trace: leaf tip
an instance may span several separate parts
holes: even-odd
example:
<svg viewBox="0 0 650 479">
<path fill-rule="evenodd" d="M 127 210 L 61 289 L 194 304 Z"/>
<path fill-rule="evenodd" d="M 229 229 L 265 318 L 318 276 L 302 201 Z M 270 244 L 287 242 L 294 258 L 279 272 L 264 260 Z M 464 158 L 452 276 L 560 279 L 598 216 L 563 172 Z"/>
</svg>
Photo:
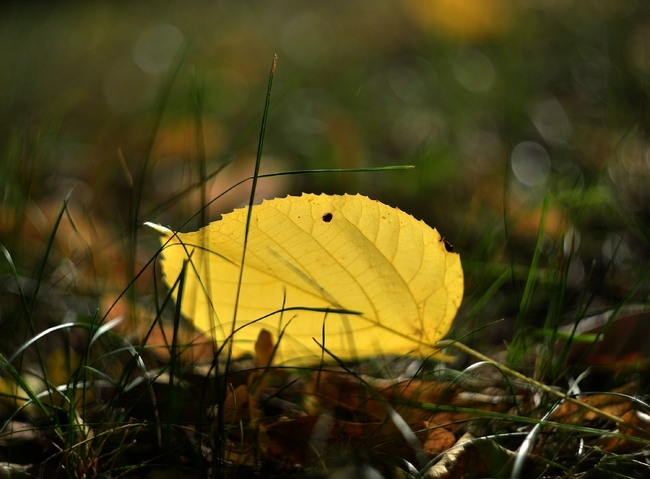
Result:
<svg viewBox="0 0 650 479">
<path fill-rule="evenodd" d="M 169 235 L 173 234 L 173 231 L 161 225 L 155 223 L 149 222 L 145 222 L 144 225 L 149 227 L 155 230 L 160 233 L 167 235 Z"/>
</svg>

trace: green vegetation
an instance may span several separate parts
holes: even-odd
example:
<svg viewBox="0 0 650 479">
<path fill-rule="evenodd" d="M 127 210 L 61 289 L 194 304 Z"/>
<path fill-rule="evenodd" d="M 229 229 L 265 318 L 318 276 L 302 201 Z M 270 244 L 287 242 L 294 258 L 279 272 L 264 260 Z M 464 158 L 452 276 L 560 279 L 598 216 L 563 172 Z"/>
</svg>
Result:
<svg viewBox="0 0 650 479">
<path fill-rule="evenodd" d="M 0 10 L 0 366 L 0 461 L 9 477 L 250 477 L 325 476 L 333 471 L 413 477 L 461 477 L 432 472 L 431 466 L 462 436 L 468 440 L 465 452 L 490 464 L 467 472 L 472 477 L 645 477 L 648 473 L 648 354 L 646 346 L 650 266 L 649 189 L 650 6 L 640 1 L 467 0 L 313 3 L 296 2 L 120 2 L 7 5 Z M 342 371 L 255 369 L 254 359 L 210 362 L 214 349 L 209 339 L 194 334 L 157 275 L 157 237 L 141 226 L 146 220 L 190 231 L 249 201 L 256 165 L 260 167 L 255 200 L 303 192 L 360 193 L 397 207 L 436 227 L 462 256 L 466 294 L 450 337 L 488 357 L 475 357 L 464 347 L 453 363 L 372 360 L 340 365 Z M 339 446 L 308 452 L 284 442 L 288 436 L 309 437 L 318 419 L 340 427 L 328 439 Z M 269 66 L 275 52 L 279 57 L 270 105 L 264 109 Z M 602 415 L 543 390 L 550 386 L 606 413 Z M 412 383 L 399 385 L 392 379 L 417 373 Z M 265 117 L 263 150 L 256 136 Z M 416 168 L 370 171 L 392 165 Z M 282 415 L 286 423 L 268 422 Z"/>
</svg>

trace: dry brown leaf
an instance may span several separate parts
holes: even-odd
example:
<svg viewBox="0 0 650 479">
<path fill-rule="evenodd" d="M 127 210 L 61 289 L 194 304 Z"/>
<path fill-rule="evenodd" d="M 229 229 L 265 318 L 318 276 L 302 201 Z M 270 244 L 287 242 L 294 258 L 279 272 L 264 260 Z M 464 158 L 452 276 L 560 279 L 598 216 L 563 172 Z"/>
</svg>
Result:
<svg viewBox="0 0 650 479">
<path fill-rule="evenodd" d="M 576 335 L 590 334 L 597 337 L 596 342 L 582 342 L 575 340 L 569 344 L 566 361 L 570 364 L 577 364 L 591 367 L 597 372 L 604 372 L 610 376 L 614 373 L 636 372 L 647 376 L 648 366 L 650 362 L 646 340 L 647 325 L 650 320 L 650 309 L 645 305 L 632 305 L 627 307 L 584 318 L 576 325 L 568 325 L 559 329 L 564 333 Z M 556 348 L 556 354 L 561 352 L 566 346 L 566 341 L 558 341 Z"/>
<path fill-rule="evenodd" d="M 237 424 L 241 422 L 246 424 L 250 421 L 249 408 L 249 396 L 248 387 L 245 385 L 240 385 L 234 389 L 229 391 L 224 402 L 224 419 L 227 424 Z"/>
<path fill-rule="evenodd" d="M 181 325 L 177 332 L 176 345 L 177 356 L 175 359 L 185 364 L 210 363 L 214 356 L 214 345 L 213 341 L 202 333 Z M 172 344 L 174 332 L 174 326 L 170 324 L 163 324 L 159 322 L 158 326 L 153 328 L 146 339 L 146 345 L 149 352 L 161 363 L 167 363 L 171 360 Z"/>
<path fill-rule="evenodd" d="M 259 443 L 262 453 L 267 457 L 289 464 L 306 465 L 320 458 L 343 451 L 370 451 L 386 453 L 411 461 L 415 460 L 416 453 L 391 421 L 373 422 L 359 422 L 342 420 L 329 414 L 322 414 L 288 419 L 262 421 L 260 426 Z M 419 439 L 424 442 L 428 439 L 430 431 L 419 426 L 417 433 Z M 434 433 L 431 447 L 442 446 L 442 433 Z M 436 434 L 440 434 L 441 438 L 435 438 Z M 443 439 L 448 441 L 448 435 Z"/>
<path fill-rule="evenodd" d="M 619 417 L 633 408 L 632 400 L 628 396 L 633 395 L 637 387 L 633 384 L 628 384 L 609 393 L 605 393 L 597 394 L 581 397 L 577 400 L 581 403 L 595 407 L 606 413 Z M 574 403 L 564 402 L 551 416 L 549 420 L 573 424 L 578 424 L 584 421 L 592 421 L 600 417 L 593 412 L 585 409 Z"/>
<path fill-rule="evenodd" d="M 451 448 L 456 442 L 456 436 L 449 430 L 438 425 L 437 422 L 424 421 L 425 428 L 428 429 L 425 440 L 423 442 L 423 448 L 425 452 L 431 455 L 439 454 Z"/>
<path fill-rule="evenodd" d="M 262 329 L 259 334 L 255 344 L 255 357 L 258 367 L 263 368 L 267 367 L 271 365 L 275 349 L 275 345 L 272 334 L 265 329 Z"/>
<path fill-rule="evenodd" d="M 637 451 L 646 446 L 632 438 L 639 438 L 647 441 L 650 440 L 650 415 L 638 411 L 630 410 L 622 415 L 622 419 L 631 425 L 627 427 L 619 427 L 618 433 L 631 436 L 630 439 L 614 437 L 607 438 L 605 444 L 602 446 L 604 450 L 617 453 L 629 453 Z M 646 431 L 645 435 L 642 431 Z"/>
</svg>

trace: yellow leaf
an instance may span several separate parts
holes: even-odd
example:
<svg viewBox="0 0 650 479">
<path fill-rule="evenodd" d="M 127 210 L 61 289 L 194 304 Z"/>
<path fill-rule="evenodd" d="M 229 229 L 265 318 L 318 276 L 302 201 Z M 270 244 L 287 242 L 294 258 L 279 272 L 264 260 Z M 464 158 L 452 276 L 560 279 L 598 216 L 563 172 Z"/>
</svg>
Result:
<svg viewBox="0 0 650 479">
<path fill-rule="evenodd" d="M 178 299 L 178 279 L 185 270 L 180 309 L 198 328 L 211 334 L 219 346 L 232 336 L 234 353 L 251 352 L 261 329 L 267 329 L 280 339 L 275 364 L 304 364 L 328 357 L 314 339 L 339 358 L 348 359 L 383 354 L 431 353 L 433 345 L 449 331 L 463 295 L 463 275 L 459 257 L 434 229 L 399 210 L 362 196 L 304 195 L 271 200 L 253 207 L 238 303 L 236 300 L 248 210 L 244 207 L 194 233 L 175 233 L 158 225 L 148 224 L 164 233 L 161 263 L 165 281 Z M 359 313 L 345 315 L 341 310 Z"/>
</svg>

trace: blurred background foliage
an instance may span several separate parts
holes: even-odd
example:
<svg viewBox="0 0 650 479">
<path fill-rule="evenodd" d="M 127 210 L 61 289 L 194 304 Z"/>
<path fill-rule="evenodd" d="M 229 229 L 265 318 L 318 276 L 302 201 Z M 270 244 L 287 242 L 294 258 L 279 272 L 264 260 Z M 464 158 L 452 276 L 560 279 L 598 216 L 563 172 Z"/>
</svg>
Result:
<svg viewBox="0 0 650 479">
<path fill-rule="evenodd" d="M 648 301 L 650 155 L 648 102 L 650 75 L 650 3 L 637 0 L 433 0 L 318 2 L 221 0 L 181 2 L 15 2 L 0 11 L 0 237 L 22 274 L 33 275 L 42 259 L 59 210 L 74 187 L 44 271 L 51 282 L 64 289 L 101 295 L 123 291 L 134 274 L 127 257 L 142 265 L 155 253 L 155 234 L 132 231 L 147 220 L 190 230 L 247 201 L 249 183 L 241 186 L 186 224 L 201 206 L 252 172 L 270 64 L 275 52 L 279 58 L 264 149 L 263 172 L 293 169 L 415 165 L 415 170 L 372 173 L 302 175 L 261 180 L 259 198 L 311 192 L 364 194 L 398 207 L 438 228 L 463 256 L 467 290 L 457 334 L 501 318 L 510 319 L 479 334 L 500 341 L 509 336 L 511 327 L 539 326 L 573 319 L 584 309 L 615 306 L 625 300 Z"/>
</svg>

